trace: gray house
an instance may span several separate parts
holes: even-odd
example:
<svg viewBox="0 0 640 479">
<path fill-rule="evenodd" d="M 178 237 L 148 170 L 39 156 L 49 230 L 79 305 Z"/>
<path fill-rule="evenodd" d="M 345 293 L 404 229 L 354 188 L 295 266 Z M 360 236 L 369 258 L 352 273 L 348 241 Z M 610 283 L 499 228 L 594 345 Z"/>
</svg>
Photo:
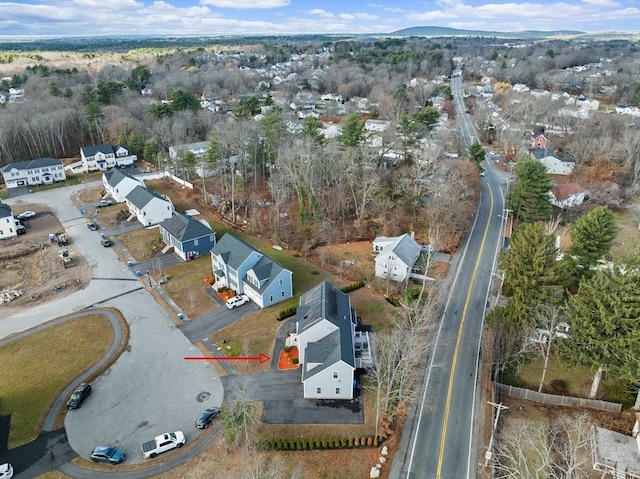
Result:
<svg viewBox="0 0 640 479">
<path fill-rule="evenodd" d="M 240 294 L 245 294 L 262 308 L 281 302 L 293 296 L 292 272 L 288 270 L 243 240 L 227 233 L 219 240 L 211 250 L 212 262 L 212 268 L 218 282 L 222 281 L 225 285 Z"/>
<path fill-rule="evenodd" d="M 405 234 L 397 237 L 377 237 L 373 242 L 373 252 L 378 254 L 375 259 L 375 276 L 382 278 L 400 282 L 405 281 L 409 276 L 413 267 L 421 254 L 421 247 L 409 234 Z"/>
<path fill-rule="evenodd" d="M 210 252 L 216 242 L 215 232 L 211 228 L 205 221 L 199 221 L 190 216 L 177 213 L 172 217 L 159 224 L 159 229 L 163 240 L 168 246 L 172 246 L 174 250 L 183 260 L 187 261 Z"/>
</svg>

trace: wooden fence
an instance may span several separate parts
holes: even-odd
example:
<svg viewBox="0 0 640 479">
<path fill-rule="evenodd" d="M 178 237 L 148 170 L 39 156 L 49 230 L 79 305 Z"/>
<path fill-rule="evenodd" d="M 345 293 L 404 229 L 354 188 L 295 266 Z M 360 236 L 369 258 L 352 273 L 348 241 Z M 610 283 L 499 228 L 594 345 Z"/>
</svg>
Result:
<svg viewBox="0 0 640 479">
<path fill-rule="evenodd" d="M 621 404 L 599 400 L 595 400 L 542 393 L 527 389 L 496 383 L 497 391 L 499 395 L 504 395 L 528 400 L 547 405 L 562 406 L 579 407 L 615 413 L 620 413 L 622 406 Z"/>
</svg>

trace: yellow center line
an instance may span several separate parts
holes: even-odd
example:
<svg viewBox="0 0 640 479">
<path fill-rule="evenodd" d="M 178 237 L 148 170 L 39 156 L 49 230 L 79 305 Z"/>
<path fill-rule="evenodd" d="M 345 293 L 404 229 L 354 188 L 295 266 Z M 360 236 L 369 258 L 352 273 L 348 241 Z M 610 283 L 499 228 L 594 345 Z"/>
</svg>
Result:
<svg viewBox="0 0 640 479">
<path fill-rule="evenodd" d="M 460 324 L 458 329 L 456 342 L 454 350 L 447 395 L 440 443 L 436 475 L 436 479 L 440 479 L 441 475 L 444 456 L 444 449 L 446 441 L 447 429 L 452 393 L 459 349 L 461 340 L 462 332 L 464 326 L 472 292 L 481 258 L 481 252 L 483 251 L 490 224 L 491 216 L 489 216 L 483 235 L 481 246 L 479 251 L 466 298 Z M 492 212 L 494 203 L 493 192 L 489 184 L 490 208 L 490 212 Z"/>
</svg>

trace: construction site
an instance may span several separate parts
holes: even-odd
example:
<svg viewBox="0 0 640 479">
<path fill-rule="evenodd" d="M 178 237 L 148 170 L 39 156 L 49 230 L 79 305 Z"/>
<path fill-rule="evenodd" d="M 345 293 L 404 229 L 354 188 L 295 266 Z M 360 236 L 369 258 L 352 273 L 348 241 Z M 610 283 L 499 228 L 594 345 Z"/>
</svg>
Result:
<svg viewBox="0 0 640 479">
<path fill-rule="evenodd" d="M 51 211 L 42 205 L 26 204 L 15 209 L 16 216 L 23 209 L 37 211 L 37 216 L 24 222 L 26 233 L 10 239 L 0 241 L 0 268 L 2 272 L 0 276 L 0 311 L 31 306 L 34 302 L 45 301 L 54 296 L 64 295 L 85 287 L 91 279 L 91 268 L 81 256 L 75 252 L 63 227 Z"/>
</svg>

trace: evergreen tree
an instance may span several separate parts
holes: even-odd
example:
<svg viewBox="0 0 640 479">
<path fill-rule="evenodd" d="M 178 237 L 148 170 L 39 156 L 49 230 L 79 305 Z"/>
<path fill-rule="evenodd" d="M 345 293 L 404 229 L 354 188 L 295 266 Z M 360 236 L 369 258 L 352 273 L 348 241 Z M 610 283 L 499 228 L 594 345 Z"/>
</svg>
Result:
<svg viewBox="0 0 640 479">
<path fill-rule="evenodd" d="M 171 96 L 171 107 L 173 111 L 188 110 L 198 111 L 201 108 L 199 99 L 193 94 L 189 92 L 182 90 L 174 90 Z"/>
<path fill-rule="evenodd" d="M 517 217 L 526 222 L 532 222 L 549 219 L 552 212 L 549 195 L 552 186 L 551 181 L 548 177 L 544 165 L 537 160 L 526 158 L 518 161 L 515 168 L 515 172 L 517 176 L 517 182 L 509 198 L 509 206 L 515 213 Z"/>
<path fill-rule="evenodd" d="M 146 66 L 138 66 L 134 68 L 127 82 L 128 87 L 141 91 L 145 87 L 146 83 L 152 74 Z"/>
<path fill-rule="evenodd" d="M 479 143 L 474 141 L 474 143 L 469 147 L 468 151 L 472 161 L 476 164 L 477 168 L 481 171 L 483 170 L 480 162 L 484 161 L 486 153 L 483 147 Z"/>
<path fill-rule="evenodd" d="M 502 257 L 501 268 L 504 273 L 503 293 L 510 298 L 506 308 L 506 316 L 509 321 L 516 324 L 525 325 L 532 319 L 532 312 L 541 305 L 560 302 L 563 283 L 562 265 L 557 260 L 557 254 L 554 236 L 548 234 L 544 222 L 536 223 L 523 223 L 514 231 L 511 241 L 509 251 Z"/>
<path fill-rule="evenodd" d="M 592 272 L 590 268 L 596 265 L 598 261 L 610 248 L 617 231 L 614 214 L 606 207 L 600 206 L 583 215 L 573 224 L 569 226 L 572 244 L 565 257 L 571 272 L 577 278 L 576 285 L 582 276 L 588 275 Z"/>
<path fill-rule="evenodd" d="M 324 126 L 322 122 L 318 119 L 314 117 L 308 117 L 303 120 L 301 134 L 301 136 L 310 138 L 315 144 L 324 144 L 325 138 L 322 132 Z"/>
<path fill-rule="evenodd" d="M 358 146 L 364 140 L 365 134 L 365 121 L 356 114 L 349 114 L 346 118 L 342 126 L 342 131 L 337 140 L 345 146 L 351 147 Z"/>
<path fill-rule="evenodd" d="M 427 129 L 431 131 L 437 125 L 440 115 L 436 108 L 432 106 L 426 106 L 419 111 L 415 116 L 415 120 L 420 124 L 424 125 Z"/>
<path fill-rule="evenodd" d="M 637 381 L 640 376 L 640 287 L 640 273 L 637 269 L 631 270 L 628 265 L 621 267 L 617 265 L 610 270 L 596 271 L 592 277 L 583 279 L 580 283 L 579 292 L 569 298 L 567 315 L 571 328 L 571 336 L 558 342 L 558 356 L 565 364 L 588 366 L 595 370 L 600 368 L 615 380 Z"/>
</svg>

